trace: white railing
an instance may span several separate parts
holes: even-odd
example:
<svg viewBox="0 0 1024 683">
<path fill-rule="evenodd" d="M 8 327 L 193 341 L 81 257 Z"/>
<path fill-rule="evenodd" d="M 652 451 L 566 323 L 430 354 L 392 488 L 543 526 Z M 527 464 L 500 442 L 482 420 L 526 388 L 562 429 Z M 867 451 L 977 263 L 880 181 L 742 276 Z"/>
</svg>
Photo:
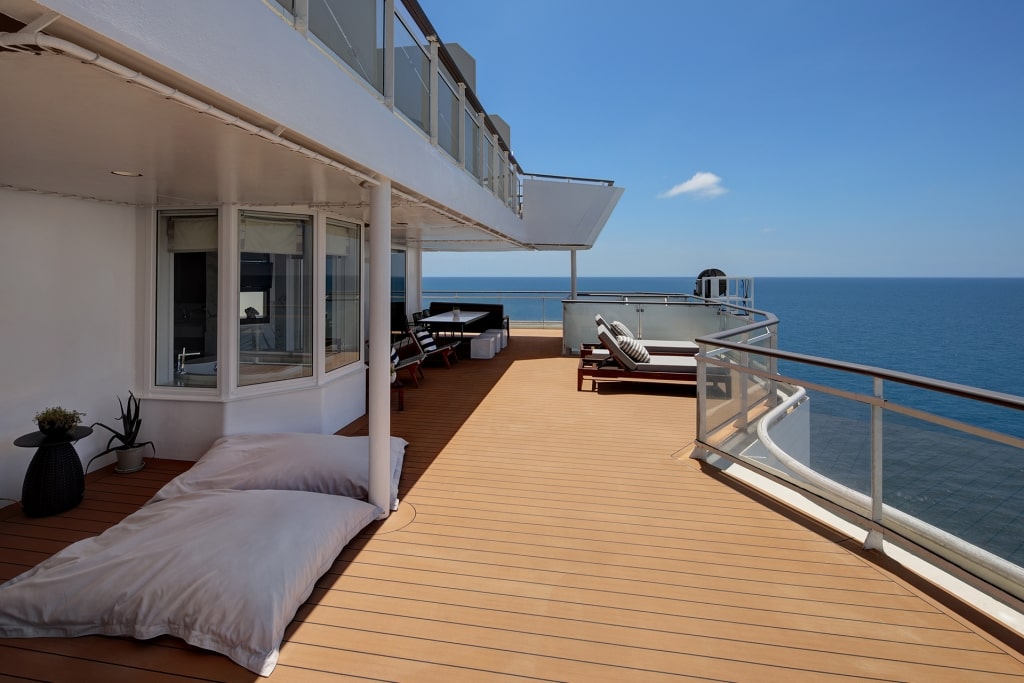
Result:
<svg viewBox="0 0 1024 683">
<path fill-rule="evenodd" d="M 449 50 L 438 38 L 435 30 L 415 0 L 308 0 L 301 2 L 277 0 L 278 11 L 310 41 L 337 57 L 340 65 L 377 95 L 386 106 L 420 130 L 439 151 L 472 176 L 514 212 L 520 213 L 521 169 L 501 131 L 490 118 Z"/>
<path fill-rule="evenodd" d="M 1022 398 L 883 369 L 782 351 L 766 338 L 764 324 L 753 324 L 699 338 L 697 458 L 714 460 L 716 455 L 739 463 L 806 494 L 868 530 L 867 547 L 879 548 L 883 538 L 918 553 L 930 554 L 1017 598 L 1024 599 L 1024 571 L 1020 566 L 1024 541 L 1018 520 L 1024 515 L 1024 469 L 1020 468 L 1024 451 L 1024 434 L 1024 402 Z M 729 373 L 731 391 L 717 394 L 701 380 L 709 365 Z M 960 414 L 974 415 L 971 423 Z"/>
</svg>

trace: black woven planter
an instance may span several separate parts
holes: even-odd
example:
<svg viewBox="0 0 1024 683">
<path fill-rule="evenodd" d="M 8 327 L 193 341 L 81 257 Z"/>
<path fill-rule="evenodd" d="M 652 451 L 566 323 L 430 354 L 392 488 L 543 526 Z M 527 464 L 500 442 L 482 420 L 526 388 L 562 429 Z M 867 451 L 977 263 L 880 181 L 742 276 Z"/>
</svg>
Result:
<svg viewBox="0 0 1024 683">
<path fill-rule="evenodd" d="M 39 517 L 57 514 L 73 508 L 81 502 L 84 491 L 84 478 L 81 462 L 72 442 L 41 446 L 31 460 L 24 480 L 22 494 L 22 504 L 25 515 L 32 517 Z"/>
</svg>

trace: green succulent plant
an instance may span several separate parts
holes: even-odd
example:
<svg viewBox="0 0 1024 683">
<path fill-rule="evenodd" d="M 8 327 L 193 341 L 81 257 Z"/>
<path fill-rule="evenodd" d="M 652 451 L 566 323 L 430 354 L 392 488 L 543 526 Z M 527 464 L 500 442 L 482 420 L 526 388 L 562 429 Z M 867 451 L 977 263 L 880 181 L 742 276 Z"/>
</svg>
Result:
<svg viewBox="0 0 1024 683">
<path fill-rule="evenodd" d="M 37 413 L 34 418 L 40 431 L 47 432 L 51 432 L 70 431 L 79 424 L 85 413 L 74 410 L 69 410 L 56 406 L 47 408 Z"/>
<path fill-rule="evenodd" d="M 104 451 L 95 457 L 101 456 L 116 450 L 126 449 L 149 445 L 155 454 L 155 447 L 152 441 L 139 443 L 137 439 L 141 429 L 142 423 L 140 407 L 140 401 L 131 391 L 126 404 L 119 398 L 121 430 L 118 430 L 100 422 L 92 423 L 91 428 L 99 427 L 106 430 L 112 434 Z"/>
</svg>

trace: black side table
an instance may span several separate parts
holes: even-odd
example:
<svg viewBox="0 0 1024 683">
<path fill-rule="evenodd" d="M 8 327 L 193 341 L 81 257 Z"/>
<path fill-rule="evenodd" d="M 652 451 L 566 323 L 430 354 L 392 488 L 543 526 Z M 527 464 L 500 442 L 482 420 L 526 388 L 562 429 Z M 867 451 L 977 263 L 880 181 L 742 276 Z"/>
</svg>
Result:
<svg viewBox="0 0 1024 683">
<path fill-rule="evenodd" d="M 15 446 L 37 448 L 26 473 L 22 493 L 22 505 L 25 515 L 32 517 L 39 517 L 57 514 L 74 508 L 81 502 L 84 491 L 84 475 L 79 457 L 74 447 L 75 442 L 90 435 L 93 430 L 89 427 L 78 426 L 65 435 L 48 436 L 38 431 L 21 436 L 14 441 Z"/>
</svg>

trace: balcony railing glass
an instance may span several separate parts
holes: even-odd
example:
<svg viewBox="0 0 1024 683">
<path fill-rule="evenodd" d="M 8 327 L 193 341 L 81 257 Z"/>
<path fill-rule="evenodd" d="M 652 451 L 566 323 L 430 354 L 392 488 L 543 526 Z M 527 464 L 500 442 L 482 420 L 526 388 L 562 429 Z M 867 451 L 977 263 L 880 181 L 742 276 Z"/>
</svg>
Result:
<svg viewBox="0 0 1024 683">
<path fill-rule="evenodd" d="M 1024 399 L 904 373 L 782 351 L 776 348 L 775 324 L 754 324 L 701 337 L 698 379 L 698 451 L 712 461 L 720 457 L 737 462 L 797 491 L 868 531 L 866 546 L 878 548 L 884 538 L 919 554 L 922 549 L 1019 598 L 1024 597 L 1024 549 L 1018 523 L 1024 515 Z M 729 374 L 724 390 L 700 379 L 712 370 Z"/>
</svg>

